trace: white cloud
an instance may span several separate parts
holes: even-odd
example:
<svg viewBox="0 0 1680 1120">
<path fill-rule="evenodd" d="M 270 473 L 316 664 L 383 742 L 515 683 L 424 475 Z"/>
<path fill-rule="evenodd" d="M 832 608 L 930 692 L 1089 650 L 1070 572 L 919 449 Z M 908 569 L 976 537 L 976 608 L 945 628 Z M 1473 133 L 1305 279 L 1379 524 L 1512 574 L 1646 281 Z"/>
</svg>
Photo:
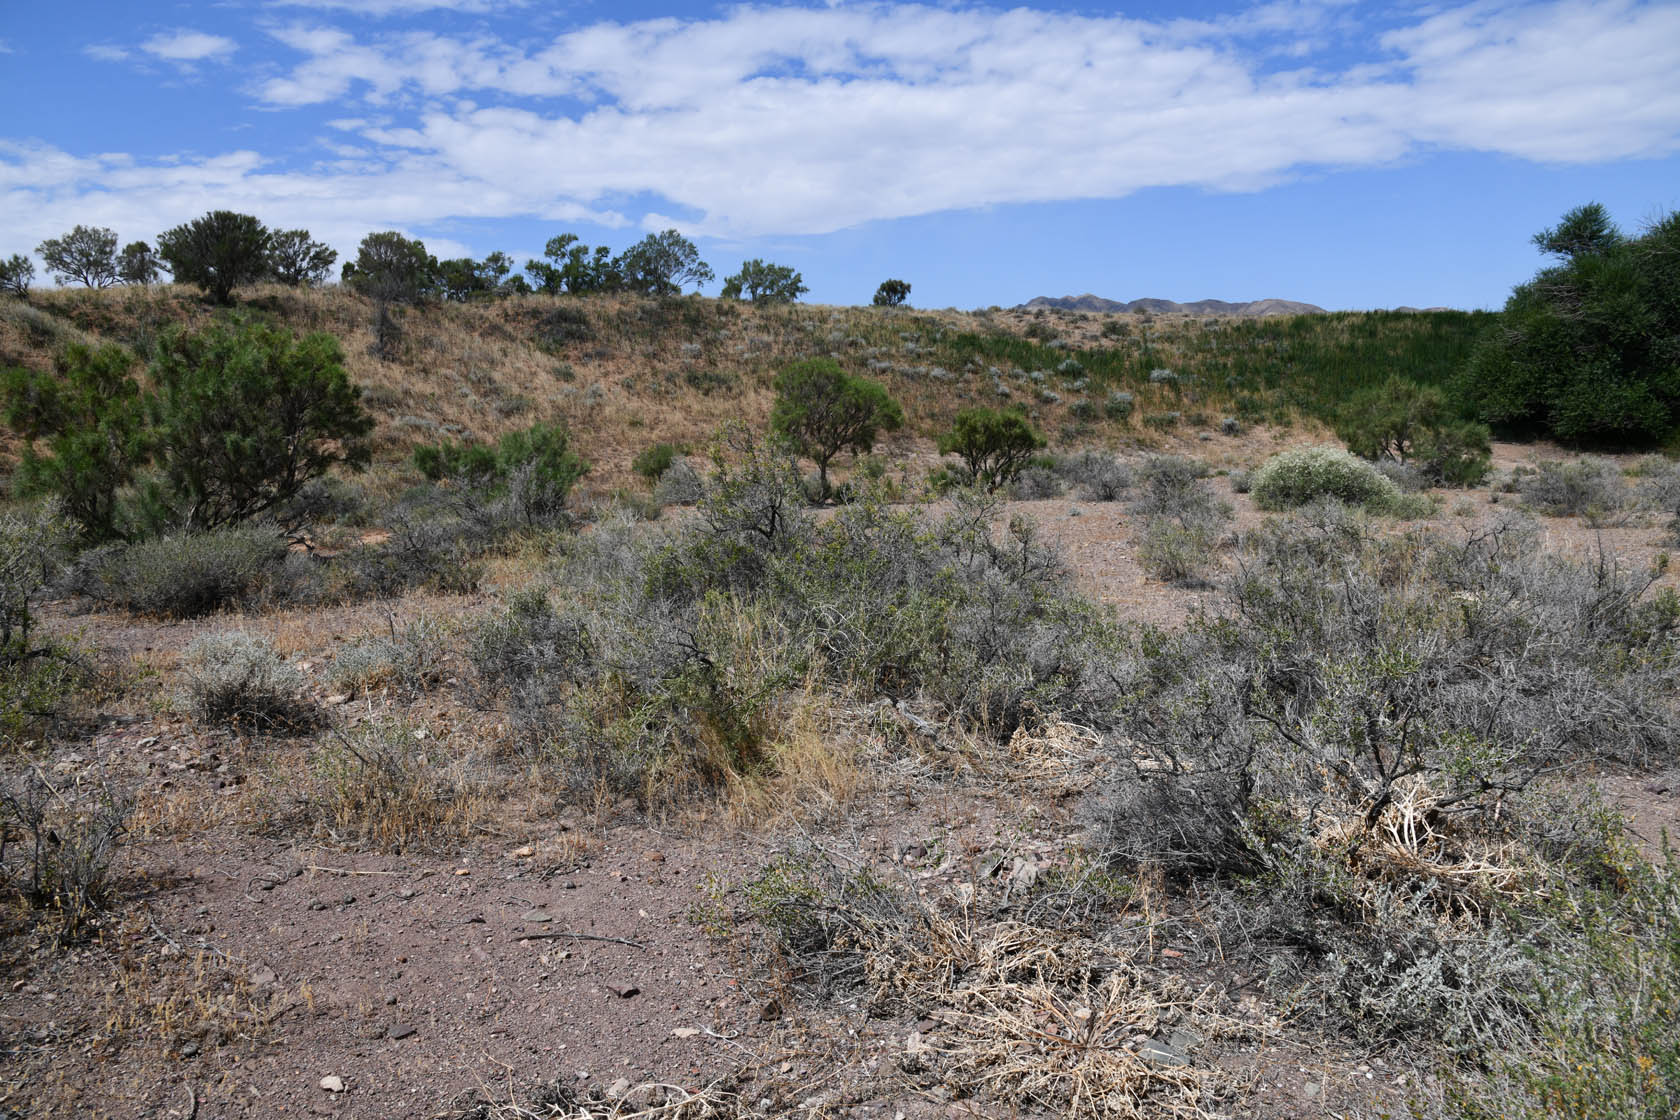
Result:
<svg viewBox="0 0 1680 1120">
<path fill-rule="evenodd" d="M 225 37 L 198 31 L 180 29 L 154 35 L 140 44 L 142 50 L 162 60 L 177 63 L 187 63 L 224 58 L 237 51 L 237 43 Z"/>
<path fill-rule="evenodd" d="M 91 44 L 82 48 L 82 54 L 100 61 L 114 62 L 123 61 L 129 58 L 129 51 L 123 47 L 107 44 Z"/>
<path fill-rule="evenodd" d="M 654 195 L 661 211 L 696 214 L 690 232 L 732 237 L 821 233 L 864 222 L 1001 203 L 1116 197 L 1154 186 L 1254 191 L 1314 168 L 1373 167 L 1439 146 L 1563 163 L 1669 155 L 1680 149 L 1680 6 L 1624 0 L 1565 0 L 1541 5 L 1488 2 L 1436 10 L 1384 35 L 1357 29 L 1345 4 L 1298 0 L 1266 4 L 1216 24 L 1166 23 L 1050 12 L 875 4 L 826 8 L 738 8 L 712 19 L 598 23 L 534 46 L 419 31 L 362 38 L 334 27 L 285 25 L 270 34 L 302 60 L 256 87 L 258 101 L 273 108 L 331 104 L 320 166 L 280 168 L 248 152 L 174 167 L 79 159 L 51 148 L 0 150 L 4 210 L 48 236 L 88 217 L 89 198 L 162 227 L 218 205 L 356 240 L 368 229 L 455 219 L 534 215 L 556 221 L 636 222 L 603 200 Z M 1338 41 L 1335 66 L 1309 46 L 1322 36 Z"/>
</svg>

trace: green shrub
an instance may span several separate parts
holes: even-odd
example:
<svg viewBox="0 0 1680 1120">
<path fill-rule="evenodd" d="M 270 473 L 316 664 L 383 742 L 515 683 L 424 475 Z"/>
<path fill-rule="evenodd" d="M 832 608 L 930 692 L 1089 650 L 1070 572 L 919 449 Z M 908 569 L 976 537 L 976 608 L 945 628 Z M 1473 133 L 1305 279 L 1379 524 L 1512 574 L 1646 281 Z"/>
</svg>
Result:
<svg viewBox="0 0 1680 1120">
<path fill-rule="evenodd" d="M 1117 390 L 1109 393 L 1104 403 L 1104 414 L 1109 420 L 1118 422 L 1125 421 L 1133 412 L 1135 405 L 1135 399 L 1132 393 Z"/>
<path fill-rule="evenodd" d="M 669 443 L 660 442 L 647 448 L 636 456 L 632 462 L 632 469 L 650 484 L 656 484 L 677 458 L 678 452 L 675 446 Z"/>
<path fill-rule="evenodd" d="M 1424 386 L 1393 376 L 1384 385 L 1361 392 L 1337 415 L 1336 430 L 1352 452 L 1371 461 L 1386 460 L 1415 467 L 1428 483 L 1472 486 L 1481 482 L 1489 470 L 1490 436 L 1487 426 L 1458 419 L 1450 415 L 1445 394 L 1439 388 Z"/>
<path fill-rule="evenodd" d="M 1546 434 L 1570 443 L 1622 446 L 1660 441 L 1671 435 L 1680 417 L 1680 382 L 1675 379 L 1675 340 L 1680 337 L 1680 304 L 1672 294 L 1680 285 L 1680 214 L 1667 214 L 1639 238 L 1626 238 L 1613 228 L 1602 208 L 1593 203 L 1568 213 L 1559 229 L 1546 231 L 1536 239 L 1543 250 L 1564 258 L 1512 292 L 1501 315 L 1499 330 L 1486 334 L 1461 376 L 1458 392 L 1484 422 L 1522 434 Z"/>
<path fill-rule="evenodd" d="M 1398 512 L 1409 508 L 1398 488 L 1371 464 L 1344 450 L 1321 446 L 1288 450 L 1273 456 L 1251 473 L 1249 484 L 1257 505 L 1268 510 L 1292 509 L 1328 497 L 1344 503 L 1383 512 Z"/>
<path fill-rule="evenodd" d="M 569 430 L 563 422 L 552 424 L 538 422 L 527 429 L 508 432 L 494 446 L 450 441 L 416 447 L 412 458 L 417 469 L 431 481 L 451 480 L 470 493 L 477 504 L 498 503 L 498 508 L 484 511 L 488 517 L 510 523 L 535 526 L 551 523 L 563 513 L 565 501 L 571 488 L 590 468 L 571 448 Z"/>
<path fill-rule="evenodd" d="M 871 451 L 878 433 L 896 431 L 903 423 L 903 411 L 878 382 L 848 374 L 832 359 L 814 358 L 794 363 L 777 376 L 775 385 L 778 395 L 771 414 L 771 429 L 817 464 L 819 478 L 818 499 L 826 501 L 832 493 L 827 473 L 831 462 L 843 450 L 860 455 Z"/>
<path fill-rule="evenodd" d="M 1031 428 L 1024 414 L 1018 409 L 995 409 L 977 407 L 959 411 L 951 430 L 939 438 L 938 445 L 941 454 L 956 454 L 961 457 L 971 477 L 992 493 L 1006 486 L 1046 444 L 1046 440 Z"/>
</svg>

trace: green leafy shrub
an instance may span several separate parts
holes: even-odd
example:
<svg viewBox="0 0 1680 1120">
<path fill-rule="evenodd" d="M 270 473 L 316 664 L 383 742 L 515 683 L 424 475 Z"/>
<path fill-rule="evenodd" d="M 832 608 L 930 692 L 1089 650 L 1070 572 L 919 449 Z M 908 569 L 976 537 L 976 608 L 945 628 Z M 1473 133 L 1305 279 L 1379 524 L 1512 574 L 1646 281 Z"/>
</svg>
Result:
<svg viewBox="0 0 1680 1120">
<path fill-rule="evenodd" d="M 1361 506 L 1378 512 L 1400 512 L 1410 509 L 1398 488 L 1371 464 L 1342 449 L 1321 446 L 1288 450 L 1272 457 L 1251 473 L 1248 484 L 1256 502 L 1263 509 L 1276 510 L 1291 509 L 1328 497 L 1349 505 Z"/>
<path fill-rule="evenodd" d="M 192 332 L 171 329 L 159 339 L 151 373 L 158 388 L 149 405 L 153 420 L 150 437 L 157 449 L 165 487 L 159 504 L 167 524 L 192 529 L 208 529 L 243 521 L 289 501 L 305 485 L 340 464 L 360 469 L 372 455 L 366 439 L 374 424 L 360 404 L 361 390 L 349 381 L 337 340 L 321 331 L 295 340 L 289 331 L 248 320 Z"/>
<path fill-rule="evenodd" d="M 995 492 L 1009 483 L 1048 442 L 1029 425 L 1023 412 L 1017 409 L 995 409 L 978 407 L 963 410 L 958 413 L 950 430 L 939 438 L 938 447 L 941 454 L 957 454 L 971 477 L 990 492 Z"/>
<path fill-rule="evenodd" d="M 1371 461 L 1386 460 L 1416 467 L 1429 483 L 1468 486 L 1479 484 L 1489 471 L 1490 434 L 1485 425 L 1458 419 L 1450 413 L 1445 393 L 1437 387 L 1421 385 L 1393 376 L 1381 386 L 1363 391 L 1346 405 L 1337 418 L 1336 431 L 1353 453 Z"/>
<path fill-rule="evenodd" d="M 673 444 L 661 442 L 644 449 L 632 460 L 632 469 L 650 484 L 655 484 L 665 472 L 669 470 L 678 455 L 677 448 Z"/>
<path fill-rule="evenodd" d="M 878 382 L 848 374 L 832 359 L 816 358 L 794 363 L 779 374 L 774 382 L 778 395 L 771 414 L 771 430 L 788 441 L 819 467 L 819 500 L 827 500 L 833 492 L 827 475 L 830 463 L 842 450 L 861 455 L 871 450 L 879 431 L 895 431 L 903 425 L 903 411 Z"/>
<path fill-rule="evenodd" d="M 563 513 L 565 500 L 573 484 L 590 468 L 570 447 L 570 435 L 565 423 L 536 423 L 527 429 L 506 433 L 495 446 L 449 441 L 417 447 L 412 455 L 416 468 L 433 481 L 451 480 L 485 500 L 500 499 L 500 509 L 491 512 L 514 524 L 537 526 L 550 523 Z"/>
<path fill-rule="evenodd" d="M 1623 446 L 1667 439 L 1680 419 L 1680 382 L 1674 377 L 1676 345 L 1680 335 L 1680 303 L 1672 295 L 1680 283 L 1680 215 L 1669 214 L 1654 223 L 1643 236 L 1629 239 L 1616 230 L 1600 205 L 1590 204 L 1567 213 L 1558 230 L 1545 231 L 1536 239 L 1542 250 L 1565 259 L 1514 290 L 1503 310 L 1499 330 L 1485 335 L 1460 378 L 1458 392 L 1480 420 L 1520 434 L 1549 435 L 1569 443 Z"/>
<path fill-rule="evenodd" d="M 13 483 L 20 496 L 55 495 L 65 515 L 76 523 L 85 541 L 97 544 L 127 531 L 118 496 L 150 456 L 150 441 L 146 426 L 145 400 L 132 371 L 135 359 L 118 345 L 97 348 L 72 343 L 59 352 L 49 373 L 13 367 L 0 375 L 6 423 L 26 440 Z"/>
</svg>

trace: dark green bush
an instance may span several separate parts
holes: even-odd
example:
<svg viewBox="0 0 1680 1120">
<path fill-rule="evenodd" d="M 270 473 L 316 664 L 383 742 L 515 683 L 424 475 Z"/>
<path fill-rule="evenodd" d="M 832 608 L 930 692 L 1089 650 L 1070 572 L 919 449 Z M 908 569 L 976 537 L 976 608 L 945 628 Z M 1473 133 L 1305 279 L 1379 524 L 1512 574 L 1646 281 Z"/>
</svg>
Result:
<svg viewBox="0 0 1680 1120">
<path fill-rule="evenodd" d="M 538 526 L 551 523 L 563 514 L 565 500 L 573 484 L 588 471 L 588 465 L 571 449 L 569 431 L 564 423 L 538 423 L 527 429 L 506 433 L 495 446 L 446 440 L 438 444 L 416 447 L 412 458 L 416 466 L 429 480 L 450 482 L 468 492 L 469 498 L 481 507 L 495 501 L 497 509 L 484 511 L 486 517 L 499 517 L 511 525 Z"/>
<path fill-rule="evenodd" d="M 1479 419 L 1517 434 L 1549 435 L 1569 443 L 1620 446 L 1666 440 L 1680 421 L 1680 377 L 1676 373 L 1680 339 L 1680 215 L 1668 214 L 1637 239 L 1622 237 L 1595 203 L 1568 213 L 1559 229 L 1585 234 L 1562 236 L 1549 230 L 1538 240 L 1543 250 L 1566 258 L 1514 290 L 1502 313 L 1499 329 L 1483 338 L 1459 381 L 1458 392 Z"/>
<path fill-rule="evenodd" d="M 672 444 L 661 442 L 647 448 L 636 456 L 632 462 L 632 469 L 651 484 L 656 483 L 672 465 L 678 455 L 677 448 Z"/>
<path fill-rule="evenodd" d="M 1364 391 L 1347 404 L 1337 418 L 1336 431 L 1353 453 L 1371 461 L 1386 460 L 1415 467 L 1429 483 L 1470 486 L 1480 483 L 1489 470 L 1490 434 L 1485 425 L 1459 419 L 1450 413 L 1444 391 L 1432 386 L 1424 386 L 1393 376 L 1384 385 Z"/>
<path fill-rule="evenodd" d="M 938 445 L 941 454 L 956 454 L 961 458 L 970 476 L 990 492 L 995 492 L 1009 483 L 1046 444 L 1046 440 L 1032 429 L 1023 412 L 1017 409 L 996 409 L 977 407 L 959 411 L 950 431 L 939 438 Z"/>
</svg>

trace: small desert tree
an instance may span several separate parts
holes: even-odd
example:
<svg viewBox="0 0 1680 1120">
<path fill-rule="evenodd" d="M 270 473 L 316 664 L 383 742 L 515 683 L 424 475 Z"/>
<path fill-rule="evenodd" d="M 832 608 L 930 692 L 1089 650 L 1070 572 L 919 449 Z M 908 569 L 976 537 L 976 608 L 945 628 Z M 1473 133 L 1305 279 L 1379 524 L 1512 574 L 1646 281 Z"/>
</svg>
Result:
<svg viewBox="0 0 1680 1120">
<path fill-rule="evenodd" d="M 896 307 L 904 304 L 908 298 L 912 286 L 907 282 L 896 279 L 887 279 L 877 289 L 872 300 L 873 305 L 877 306 Z"/>
<path fill-rule="evenodd" d="M 0 262 L 0 291 L 8 292 L 22 299 L 27 299 L 29 288 L 35 277 L 35 267 L 33 261 L 19 254 L 14 254 L 8 259 Z"/>
<path fill-rule="evenodd" d="M 1029 463 L 1036 452 L 1046 446 L 1046 440 L 1032 429 L 1025 416 L 1019 409 L 1000 410 L 983 407 L 961 410 L 956 417 L 951 430 L 938 440 L 940 454 L 956 454 L 961 457 L 975 480 L 993 492 L 1010 482 Z"/>
<path fill-rule="evenodd" d="M 317 286 L 324 283 L 338 257 L 337 251 L 323 243 L 313 240 L 308 230 L 294 229 L 272 233 L 268 250 L 268 272 L 276 281 L 292 287 Z"/>
<path fill-rule="evenodd" d="M 438 264 L 419 239 L 410 239 L 395 231 L 370 233 L 360 242 L 356 259 L 345 264 L 342 274 L 345 284 L 373 299 L 375 303 L 375 351 L 382 358 L 393 358 L 401 331 L 391 313 L 390 304 L 414 304 L 436 289 Z"/>
<path fill-rule="evenodd" d="M 230 304 L 233 288 L 262 280 L 269 270 L 270 233 L 257 217 L 220 209 L 164 232 L 158 236 L 158 253 L 167 264 L 177 281 L 199 286 L 218 304 Z"/>
<path fill-rule="evenodd" d="M 747 299 L 756 304 L 773 304 L 794 302 L 809 289 L 802 282 L 801 274 L 790 267 L 767 263 L 757 258 L 744 262 L 740 272 L 725 279 L 721 294 L 724 299 Z"/>
<path fill-rule="evenodd" d="M 175 328 L 160 337 L 151 370 L 157 389 L 151 404 L 153 438 L 165 484 L 152 511 L 160 520 L 196 530 L 247 519 L 291 498 L 306 483 L 340 462 L 359 468 L 370 460 L 366 438 L 374 424 L 360 404 L 361 391 L 347 377 L 337 339 L 322 332 L 295 339 L 285 329 L 254 322 L 219 324 L 195 333 Z"/>
<path fill-rule="evenodd" d="M 879 431 L 896 431 L 903 423 L 903 411 L 880 383 L 848 374 L 833 359 L 817 358 L 793 363 L 774 380 L 778 396 L 771 413 L 771 429 L 816 463 L 819 473 L 821 501 L 831 496 L 828 467 L 842 450 L 860 454 L 871 450 Z"/>
<path fill-rule="evenodd" d="M 698 288 L 714 279 L 714 271 L 700 258 L 697 248 L 674 228 L 658 234 L 651 234 L 625 251 L 618 259 L 617 264 L 625 285 L 631 290 L 650 295 L 678 295 L 687 284 L 692 283 Z"/>
<path fill-rule="evenodd" d="M 1369 460 L 1389 459 L 1402 464 L 1413 463 L 1432 482 L 1474 486 L 1487 474 L 1490 450 L 1490 434 L 1485 425 L 1458 419 L 1449 410 L 1445 394 L 1437 388 L 1393 376 L 1381 386 L 1366 390 L 1351 399 L 1336 420 L 1336 431 L 1353 453 Z"/>
<path fill-rule="evenodd" d="M 161 262 L 149 244 L 143 240 L 129 243 L 122 250 L 118 259 L 118 272 L 123 283 L 144 286 L 155 282 L 160 278 Z"/>
<path fill-rule="evenodd" d="M 61 237 L 44 240 L 36 249 L 49 270 L 61 284 L 73 281 L 98 290 L 118 281 L 117 248 L 117 234 L 109 228 L 78 226 Z"/>
<path fill-rule="evenodd" d="M 16 368 L 0 374 L 0 394 L 6 423 L 26 441 L 13 483 L 21 495 L 51 494 L 59 497 L 64 514 L 76 523 L 84 540 L 98 542 L 119 535 L 118 494 L 148 457 L 145 418 L 141 389 L 131 373 L 135 358 L 118 345 L 96 348 L 74 343 L 58 354 L 51 372 Z"/>
</svg>

